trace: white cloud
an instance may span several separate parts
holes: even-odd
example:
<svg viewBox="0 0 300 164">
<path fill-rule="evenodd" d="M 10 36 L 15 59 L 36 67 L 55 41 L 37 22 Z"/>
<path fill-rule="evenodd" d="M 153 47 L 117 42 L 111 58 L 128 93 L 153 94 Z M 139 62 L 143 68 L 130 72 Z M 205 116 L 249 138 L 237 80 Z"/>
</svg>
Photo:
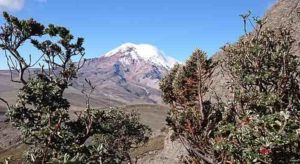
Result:
<svg viewBox="0 0 300 164">
<path fill-rule="evenodd" d="M 24 5 L 24 0 L 0 0 L 0 7 L 1 9 L 10 10 L 19 10 L 23 9 Z"/>
</svg>

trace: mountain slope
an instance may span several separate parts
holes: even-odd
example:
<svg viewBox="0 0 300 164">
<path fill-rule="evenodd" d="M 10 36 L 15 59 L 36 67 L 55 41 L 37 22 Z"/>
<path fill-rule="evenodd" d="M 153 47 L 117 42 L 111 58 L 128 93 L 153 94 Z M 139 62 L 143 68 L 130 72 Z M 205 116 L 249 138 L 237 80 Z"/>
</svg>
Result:
<svg viewBox="0 0 300 164">
<path fill-rule="evenodd" d="M 127 103 L 161 103 L 160 93 L 158 84 L 160 80 L 177 61 L 171 57 L 167 57 L 160 50 L 153 46 L 145 44 L 140 44 L 126 43 L 112 50 L 101 57 L 88 60 L 84 66 L 80 71 L 78 75 L 78 79 L 74 82 L 74 87 L 80 90 L 85 83 L 85 78 L 91 81 L 96 87 L 94 94 L 98 96 L 104 96 L 109 98 Z"/>
<path fill-rule="evenodd" d="M 268 11 L 263 19 L 266 22 L 265 27 L 272 28 L 282 26 L 289 26 L 293 28 L 294 32 L 293 34 L 296 41 L 293 46 L 293 50 L 295 54 L 296 55 L 300 57 L 300 0 L 278 0 L 278 2 Z"/>
</svg>

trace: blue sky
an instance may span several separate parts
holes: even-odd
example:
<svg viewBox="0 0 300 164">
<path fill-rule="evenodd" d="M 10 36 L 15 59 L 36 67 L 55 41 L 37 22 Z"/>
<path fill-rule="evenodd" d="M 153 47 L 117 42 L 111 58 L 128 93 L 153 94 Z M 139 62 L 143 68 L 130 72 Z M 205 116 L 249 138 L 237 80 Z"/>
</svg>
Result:
<svg viewBox="0 0 300 164">
<path fill-rule="evenodd" d="M 75 36 L 81 36 L 85 38 L 86 57 L 90 58 L 99 56 L 123 43 L 129 42 L 136 43 L 146 43 L 154 45 L 163 51 L 168 55 L 183 61 L 192 53 L 195 48 L 200 48 L 207 52 L 210 57 L 216 52 L 226 43 L 236 41 L 243 33 L 243 26 L 242 21 L 239 15 L 251 10 L 254 15 L 259 16 L 263 16 L 265 12 L 276 0 L 0 0 L 0 10 L 7 10 L 14 15 L 23 18 L 33 18 L 45 24 L 51 23 L 68 27 Z M 0 51 L 0 68 L 3 68 L 5 63 Z M 0 24 L 4 20 L 0 17 Z"/>
</svg>

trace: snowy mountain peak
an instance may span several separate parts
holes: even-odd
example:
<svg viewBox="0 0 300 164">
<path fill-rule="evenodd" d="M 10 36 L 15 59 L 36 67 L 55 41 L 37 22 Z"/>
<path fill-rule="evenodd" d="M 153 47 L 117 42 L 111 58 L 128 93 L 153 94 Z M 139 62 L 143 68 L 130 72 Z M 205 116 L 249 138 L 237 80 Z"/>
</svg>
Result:
<svg viewBox="0 0 300 164">
<path fill-rule="evenodd" d="M 126 57 L 127 60 L 129 58 L 137 60 L 142 60 L 153 63 L 157 65 L 162 66 L 168 69 L 172 68 L 178 61 L 175 59 L 171 57 L 167 56 L 160 50 L 154 46 L 153 46 L 149 44 L 139 44 L 129 43 L 125 43 L 109 52 L 104 55 L 104 57 L 111 57 L 117 55 L 121 55 L 122 57 Z M 124 63 L 131 63 L 123 59 L 119 59 Z"/>
</svg>

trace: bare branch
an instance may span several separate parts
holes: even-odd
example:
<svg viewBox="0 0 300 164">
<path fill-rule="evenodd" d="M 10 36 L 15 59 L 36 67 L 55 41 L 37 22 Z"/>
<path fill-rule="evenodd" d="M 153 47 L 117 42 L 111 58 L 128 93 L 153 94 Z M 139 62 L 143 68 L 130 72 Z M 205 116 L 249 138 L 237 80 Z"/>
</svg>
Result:
<svg viewBox="0 0 300 164">
<path fill-rule="evenodd" d="M 0 101 L 2 101 L 7 107 L 9 111 L 10 109 L 10 107 L 7 101 L 4 99 L 0 97 Z"/>
</svg>

